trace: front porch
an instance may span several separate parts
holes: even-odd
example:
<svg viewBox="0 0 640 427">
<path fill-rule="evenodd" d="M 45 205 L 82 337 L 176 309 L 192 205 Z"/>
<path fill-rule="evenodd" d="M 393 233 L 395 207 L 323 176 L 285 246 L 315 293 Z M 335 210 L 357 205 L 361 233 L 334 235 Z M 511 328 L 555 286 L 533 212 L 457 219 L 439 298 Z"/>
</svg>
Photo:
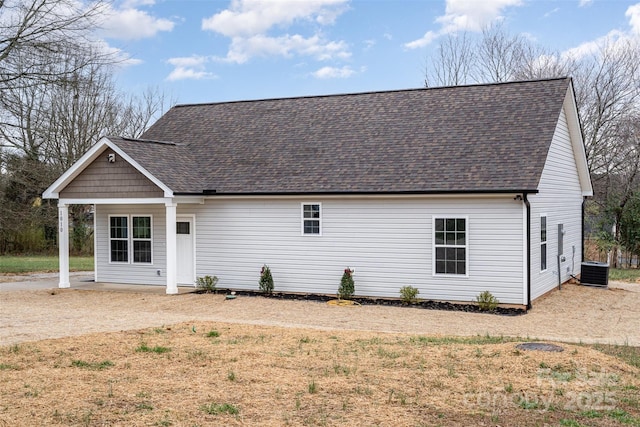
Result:
<svg viewBox="0 0 640 427">
<path fill-rule="evenodd" d="M 69 206 L 76 204 L 91 205 L 95 206 L 94 223 L 94 283 L 119 283 L 135 285 L 161 285 L 167 294 L 179 294 L 178 286 L 193 286 L 195 279 L 195 242 L 194 238 L 195 218 L 191 216 L 184 217 L 178 214 L 178 202 L 173 198 L 101 199 L 67 199 L 61 198 L 58 205 L 59 225 L 59 288 L 69 288 L 71 284 L 69 273 L 69 241 L 70 229 Z M 202 203 L 202 199 L 195 198 L 182 201 L 184 203 Z"/>
</svg>

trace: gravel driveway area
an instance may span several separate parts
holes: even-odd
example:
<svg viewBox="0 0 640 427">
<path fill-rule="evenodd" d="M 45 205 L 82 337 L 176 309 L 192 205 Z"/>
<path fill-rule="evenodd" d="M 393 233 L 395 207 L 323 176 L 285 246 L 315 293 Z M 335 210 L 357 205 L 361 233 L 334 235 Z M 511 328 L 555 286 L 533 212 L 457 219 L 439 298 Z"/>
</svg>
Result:
<svg viewBox="0 0 640 427">
<path fill-rule="evenodd" d="M 568 285 L 534 302 L 533 309 L 524 315 L 514 316 L 431 310 L 407 307 L 381 306 L 334 306 L 319 302 L 271 299 L 260 297 L 240 296 L 233 300 L 225 300 L 223 295 L 184 293 L 177 295 L 165 295 L 162 287 L 107 286 L 91 283 L 68 289 L 37 289 L 47 287 L 37 285 L 46 278 L 0 278 L 5 287 L 0 286 L 0 345 L 100 332 L 131 330 L 198 320 L 205 321 L 343 330 L 361 330 L 428 335 L 445 335 L 468 336 L 488 334 L 494 336 L 517 336 L 530 339 L 593 343 L 640 345 L 640 284 L 611 283 L 608 289 Z M 27 290 L 8 290 L 11 283 L 27 283 L 34 282 Z"/>
</svg>

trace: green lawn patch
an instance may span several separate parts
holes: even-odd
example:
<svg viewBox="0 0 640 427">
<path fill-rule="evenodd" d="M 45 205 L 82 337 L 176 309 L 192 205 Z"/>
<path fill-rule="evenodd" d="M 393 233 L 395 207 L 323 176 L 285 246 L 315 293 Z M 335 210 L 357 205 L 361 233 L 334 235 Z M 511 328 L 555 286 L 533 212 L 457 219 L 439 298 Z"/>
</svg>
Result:
<svg viewBox="0 0 640 427">
<path fill-rule="evenodd" d="M 47 256 L 43 255 L 29 256 L 0 256 L 0 273 L 11 274 L 17 274 L 39 272 L 59 272 L 59 260 L 58 256 Z M 93 271 L 94 267 L 94 260 L 92 256 L 87 257 L 73 256 L 70 259 L 70 271 Z"/>
<path fill-rule="evenodd" d="M 636 282 L 640 280 L 640 269 L 617 269 L 613 268 L 609 270 L 609 279 L 615 281 Z"/>
</svg>

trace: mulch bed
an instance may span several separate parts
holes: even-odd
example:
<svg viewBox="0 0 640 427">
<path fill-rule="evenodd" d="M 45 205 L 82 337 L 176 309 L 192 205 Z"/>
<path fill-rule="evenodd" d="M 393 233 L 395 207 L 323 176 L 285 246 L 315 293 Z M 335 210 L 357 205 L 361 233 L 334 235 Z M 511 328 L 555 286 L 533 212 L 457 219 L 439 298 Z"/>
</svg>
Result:
<svg viewBox="0 0 640 427">
<path fill-rule="evenodd" d="M 519 316 L 527 313 L 527 309 L 512 307 L 497 307 L 491 311 L 482 311 L 478 305 L 474 304 L 454 303 L 445 301 L 421 300 L 412 304 L 408 304 L 399 299 L 364 297 L 355 297 L 350 300 L 359 305 L 375 305 L 405 307 L 420 308 L 432 310 L 461 311 L 461 312 L 482 313 L 506 316 Z M 270 298 L 282 300 L 294 300 L 307 301 L 326 302 L 337 299 L 331 295 L 314 294 L 278 293 L 267 294 L 257 291 L 222 289 L 216 289 L 215 294 L 229 294 L 256 297 Z M 207 293 L 204 291 L 196 290 L 195 293 Z"/>
</svg>

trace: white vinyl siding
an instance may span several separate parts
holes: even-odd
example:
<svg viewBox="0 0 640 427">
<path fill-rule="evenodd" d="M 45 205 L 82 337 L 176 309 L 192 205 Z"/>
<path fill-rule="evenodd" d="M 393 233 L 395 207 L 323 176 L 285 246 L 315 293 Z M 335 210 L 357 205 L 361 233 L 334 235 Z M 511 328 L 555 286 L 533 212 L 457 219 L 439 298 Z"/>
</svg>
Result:
<svg viewBox="0 0 640 427">
<path fill-rule="evenodd" d="M 196 246 L 196 276 L 215 275 L 219 278 L 218 287 L 257 290 L 260 269 L 266 263 L 272 270 L 276 291 L 327 294 L 336 294 L 345 267 L 354 268 L 356 295 L 399 297 L 399 289 L 406 285 L 418 287 L 421 298 L 442 300 L 473 301 L 479 293 L 488 289 L 503 303 L 522 303 L 522 286 L 523 278 L 522 205 L 511 196 L 490 198 L 364 198 L 358 199 L 338 198 L 304 201 L 292 199 L 209 199 L 202 205 L 178 205 L 178 213 L 196 214 L 198 218 L 198 236 Z M 433 216 L 467 218 L 468 234 L 468 278 L 455 275 L 434 276 L 432 267 L 433 251 Z M 310 239 L 300 232 L 301 204 L 322 204 L 322 239 Z"/>
<path fill-rule="evenodd" d="M 103 205 L 97 204 L 95 208 L 95 224 L 96 244 L 94 253 L 96 269 L 96 281 L 111 283 L 121 283 L 166 285 L 165 216 L 165 205 Z M 114 217 L 128 217 L 128 258 L 131 262 L 123 263 L 110 263 L 110 220 Z M 150 262 L 146 262 L 147 257 L 135 262 L 133 250 L 136 242 L 145 242 L 137 244 L 147 247 L 149 241 L 151 245 Z M 132 219 L 148 217 L 151 227 L 150 237 L 143 229 L 138 229 L 134 239 Z M 160 269 L 160 276 L 156 273 Z"/>
<path fill-rule="evenodd" d="M 557 287 L 559 282 L 558 271 L 562 282 L 569 280 L 572 274 L 579 274 L 582 255 L 582 205 L 583 199 L 564 109 L 562 109 L 539 184 L 539 194 L 530 195 L 532 225 L 531 234 L 531 275 L 531 294 L 532 300 Z M 547 261 L 547 269 L 540 272 L 541 260 L 541 234 L 539 217 L 546 213 L 547 241 L 546 247 Z M 565 261 L 560 261 L 560 269 L 558 269 L 558 224 L 564 224 L 564 251 Z"/>
</svg>

